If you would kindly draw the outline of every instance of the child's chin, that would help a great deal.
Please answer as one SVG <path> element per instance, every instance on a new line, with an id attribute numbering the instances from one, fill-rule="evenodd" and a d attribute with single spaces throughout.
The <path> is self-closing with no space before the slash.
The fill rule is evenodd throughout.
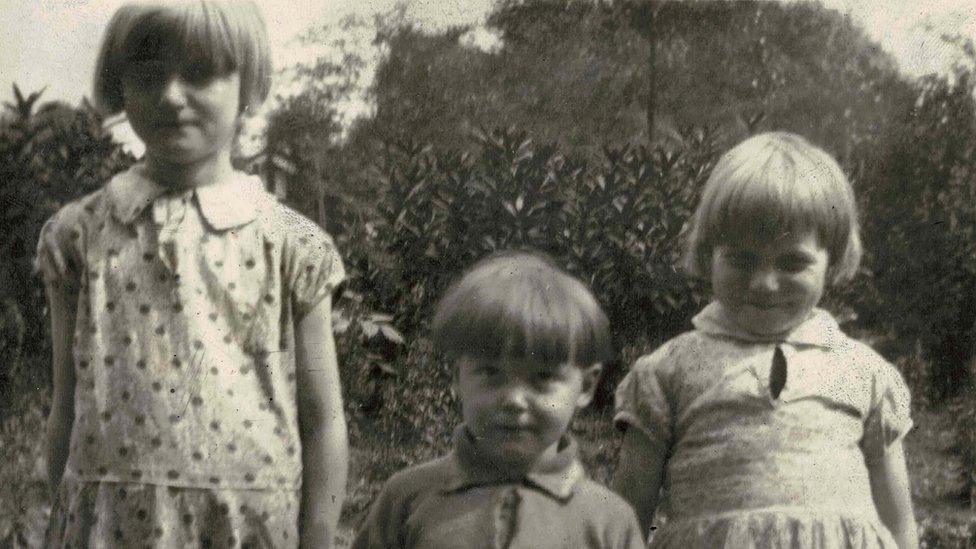
<path id="1" fill-rule="evenodd" d="M 799 323 L 797 319 L 791 318 L 779 312 L 765 311 L 767 312 L 759 311 L 759 312 L 743 319 L 742 324 L 743 328 L 750 333 L 758 336 L 773 337 L 787 334 L 796 327 Z"/>
<path id="2" fill-rule="evenodd" d="M 503 467 L 520 468 L 528 467 L 535 463 L 542 453 L 526 448 L 522 445 L 512 442 L 507 443 L 501 442 L 494 447 L 490 453 L 493 462 Z"/>

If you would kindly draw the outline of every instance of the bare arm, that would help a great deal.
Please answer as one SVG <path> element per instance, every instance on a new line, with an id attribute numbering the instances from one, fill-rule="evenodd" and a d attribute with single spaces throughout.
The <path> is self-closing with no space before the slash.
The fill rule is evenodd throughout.
<path id="1" fill-rule="evenodd" d="M 67 460 L 74 417 L 75 375 L 72 353 L 77 295 L 61 285 L 47 284 L 46 289 L 51 317 L 52 357 L 52 369 L 53 387 L 51 409 L 47 424 L 47 462 L 48 474 L 52 495 L 56 495 Z"/>
<path id="2" fill-rule="evenodd" d="M 883 523 L 894 536 L 900 549 L 914 549 L 918 547 L 918 535 L 912 507 L 909 482 L 902 441 L 896 441 L 887 450 L 879 461 L 869 465 L 869 471 L 872 494 L 878 513 Z"/>
<path id="3" fill-rule="evenodd" d="M 300 321 L 296 333 L 298 410 L 302 444 L 303 483 L 300 525 L 301 547 L 332 547 L 344 498 L 348 463 L 348 444 L 335 345 L 331 323 L 331 299 L 326 297 Z"/>
<path id="4" fill-rule="evenodd" d="M 640 525 L 642 536 L 646 537 L 659 501 L 660 490 L 663 480 L 667 455 L 665 449 L 659 444 L 655 444 L 636 428 L 631 428 L 626 431 L 620 452 L 618 465 L 613 478 L 612 485 L 613 489 L 632 505 L 635 511 Z"/>

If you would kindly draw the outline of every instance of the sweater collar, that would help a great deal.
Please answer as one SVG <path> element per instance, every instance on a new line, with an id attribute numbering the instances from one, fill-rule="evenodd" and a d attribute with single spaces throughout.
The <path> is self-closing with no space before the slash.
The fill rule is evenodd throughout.
<path id="1" fill-rule="evenodd" d="M 578 445 L 570 435 L 565 435 L 560 442 L 557 454 L 545 462 L 536 463 L 528 473 L 514 473 L 500 469 L 488 460 L 478 448 L 474 438 L 465 426 L 461 425 L 454 432 L 454 449 L 450 461 L 453 466 L 445 487 L 444 492 L 454 492 L 482 486 L 510 483 L 519 483 L 544 493 L 555 499 L 562 501 L 568 500 L 574 494 L 577 484 L 585 477 L 585 473 L 578 459 Z"/>

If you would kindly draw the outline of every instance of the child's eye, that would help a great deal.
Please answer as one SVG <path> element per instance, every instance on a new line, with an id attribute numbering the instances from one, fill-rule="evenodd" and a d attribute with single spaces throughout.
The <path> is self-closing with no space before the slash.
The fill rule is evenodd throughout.
<path id="1" fill-rule="evenodd" d="M 538 372 L 533 376 L 534 380 L 537 384 L 543 385 L 551 383 L 559 379 L 559 376 L 557 372 L 549 371 L 545 371 L 543 372 Z"/>
<path id="2" fill-rule="evenodd" d="M 168 76 L 168 70 L 166 66 L 163 62 L 155 60 L 142 60 L 131 63 L 127 68 L 124 75 L 142 85 L 146 85 L 162 81 Z"/>
<path id="3" fill-rule="evenodd" d="M 806 269 L 809 265 L 810 261 L 803 257 L 790 255 L 782 258 L 777 262 L 777 267 L 782 271 L 788 273 L 799 273 Z"/>
<path id="4" fill-rule="evenodd" d="M 202 63 L 196 63 L 183 67 L 180 71 L 180 75 L 184 81 L 192 85 L 201 86 L 205 85 L 214 79 L 213 70 L 209 67 L 204 66 Z"/>

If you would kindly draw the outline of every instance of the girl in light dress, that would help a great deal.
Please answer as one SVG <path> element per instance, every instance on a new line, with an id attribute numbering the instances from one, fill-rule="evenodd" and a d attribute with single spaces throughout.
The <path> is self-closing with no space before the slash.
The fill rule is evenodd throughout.
<path id="1" fill-rule="evenodd" d="M 46 547 L 296 547 L 327 547 L 331 544 L 343 499 L 347 465 L 347 440 L 331 324 L 331 292 L 345 275 L 332 239 L 313 223 L 276 201 L 257 179 L 232 169 L 230 157 L 242 112 L 266 99 L 271 79 L 265 24 L 254 2 L 205 0 L 189 2 L 132 2 L 120 8 L 110 22 L 99 54 L 94 93 L 96 103 L 108 114 L 123 112 L 147 147 L 144 160 L 108 181 L 101 189 L 65 206 L 43 227 L 37 260 L 46 282 L 52 320 L 54 390 L 48 430 L 50 478 L 55 497 Z"/>
<path id="2" fill-rule="evenodd" d="M 686 260 L 689 271 L 710 280 L 714 300 L 693 319 L 694 329 L 667 342 L 651 354 L 640 358 L 617 389 L 615 422 L 626 430 L 613 487 L 634 505 L 644 532 L 649 531 L 663 485 L 668 521 L 653 533 L 649 546 L 675 548 L 905 548 L 918 546 L 901 438 L 910 430 L 909 393 L 898 371 L 867 346 L 845 335 L 829 313 L 817 307 L 826 288 L 855 274 L 861 253 L 855 198 L 846 177 L 831 156 L 795 134 L 769 133 L 751 137 L 725 154 L 713 170 L 691 222 Z"/>

